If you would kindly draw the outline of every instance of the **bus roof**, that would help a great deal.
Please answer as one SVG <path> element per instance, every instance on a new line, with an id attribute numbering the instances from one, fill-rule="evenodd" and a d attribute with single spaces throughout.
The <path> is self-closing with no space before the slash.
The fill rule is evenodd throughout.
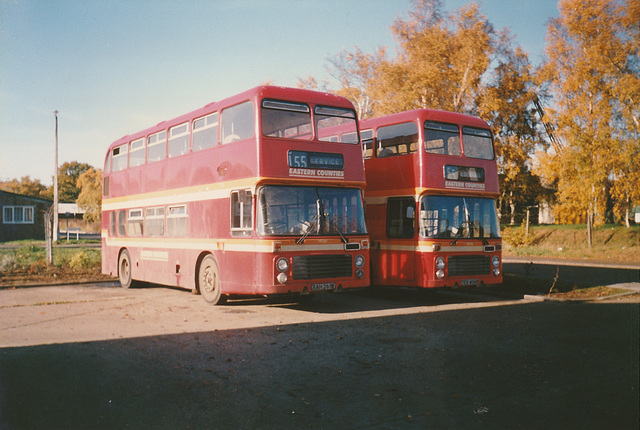
<path id="1" fill-rule="evenodd" d="M 489 125 L 483 119 L 470 115 L 448 111 L 429 109 L 418 109 L 374 118 L 360 120 L 360 130 L 386 125 L 405 122 L 417 119 L 444 122 L 448 122 L 467 126 L 490 129 Z"/>
<path id="2" fill-rule="evenodd" d="M 200 108 L 172 119 L 162 121 L 155 125 L 142 130 L 122 137 L 113 142 L 109 147 L 109 149 L 139 138 L 147 136 L 174 126 L 214 112 L 218 112 L 226 107 L 232 106 L 247 100 L 259 100 L 265 98 L 271 98 L 283 100 L 305 102 L 313 105 L 319 104 L 345 108 L 354 109 L 353 105 L 347 98 L 330 93 L 297 88 L 284 87 L 267 85 L 261 85 L 232 96 L 226 98 L 219 101 L 210 103 Z"/>

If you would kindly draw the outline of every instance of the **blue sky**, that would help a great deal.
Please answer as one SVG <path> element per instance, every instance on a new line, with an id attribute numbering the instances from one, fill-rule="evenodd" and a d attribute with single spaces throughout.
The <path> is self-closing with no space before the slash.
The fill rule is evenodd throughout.
<path id="1" fill-rule="evenodd" d="M 299 78 L 328 79 L 325 68 L 327 58 L 358 45 L 364 52 L 373 52 L 378 46 L 387 46 L 391 54 L 395 46 L 389 27 L 398 16 L 406 17 L 411 4 L 409 0 L 110 0 L 0 0 L 0 181 L 29 175 L 50 186 L 54 172 L 54 109 L 59 111 L 59 164 L 69 161 L 84 162 L 101 169 L 107 145 L 120 137 L 268 81 L 285 86 L 295 86 Z M 509 28 L 535 65 L 541 62 L 548 19 L 559 16 L 555 0 L 486 0 L 478 2 L 496 29 Z M 470 1 L 445 0 L 446 10 L 456 10 Z"/>

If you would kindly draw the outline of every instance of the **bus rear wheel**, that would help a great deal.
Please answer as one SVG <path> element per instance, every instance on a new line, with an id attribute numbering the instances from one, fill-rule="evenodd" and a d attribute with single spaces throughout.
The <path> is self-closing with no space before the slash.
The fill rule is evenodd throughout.
<path id="1" fill-rule="evenodd" d="M 212 305 L 224 302 L 224 300 L 221 300 L 222 296 L 220 286 L 219 268 L 213 256 L 207 255 L 201 262 L 198 273 L 198 289 L 206 302 Z"/>
<path id="2" fill-rule="evenodd" d="M 118 274 L 121 285 L 124 288 L 130 288 L 133 282 L 132 278 L 131 265 L 131 259 L 129 254 L 126 249 L 121 252 L 119 257 L 118 266 Z"/>

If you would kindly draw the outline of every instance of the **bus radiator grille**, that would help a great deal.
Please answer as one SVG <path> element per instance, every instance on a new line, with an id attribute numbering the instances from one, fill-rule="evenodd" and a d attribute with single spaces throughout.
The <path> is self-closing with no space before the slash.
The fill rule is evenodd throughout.
<path id="1" fill-rule="evenodd" d="M 486 255 L 472 255 L 468 256 L 452 256 L 448 258 L 448 276 L 464 276 L 487 275 L 491 274 L 491 267 L 490 256 Z"/>
<path id="2" fill-rule="evenodd" d="M 352 259 L 351 255 L 313 255 L 311 256 L 299 256 L 293 257 L 292 266 L 292 274 L 294 279 L 320 279 L 327 278 L 352 277 Z"/>

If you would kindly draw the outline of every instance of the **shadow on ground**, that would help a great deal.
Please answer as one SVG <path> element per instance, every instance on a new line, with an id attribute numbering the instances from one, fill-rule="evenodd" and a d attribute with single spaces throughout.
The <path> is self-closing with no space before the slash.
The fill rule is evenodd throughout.
<path id="1" fill-rule="evenodd" d="M 0 427 L 4 429 L 43 428 L 153 428 L 157 429 L 364 428 L 638 428 L 638 304 L 579 304 L 544 302 L 515 305 L 360 319 L 102 341 L 0 349 Z"/>

